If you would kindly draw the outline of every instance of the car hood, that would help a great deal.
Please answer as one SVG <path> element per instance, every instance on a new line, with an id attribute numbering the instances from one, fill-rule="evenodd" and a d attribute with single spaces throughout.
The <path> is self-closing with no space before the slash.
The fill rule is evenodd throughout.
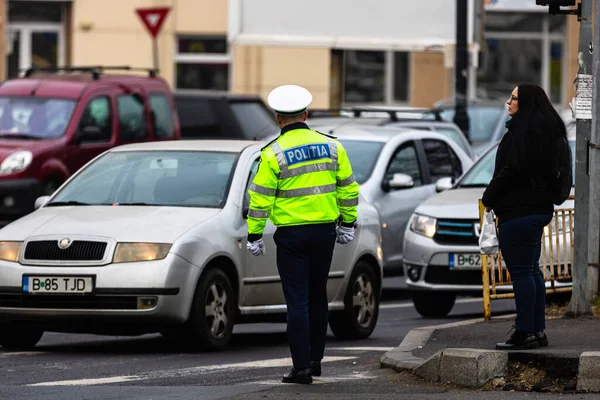
<path id="1" fill-rule="evenodd" d="M 195 226 L 217 215 L 222 210 L 218 209 L 182 207 L 122 206 L 69 206 L 67 207 L 44 207 L 0 229 L 0 240 L 14 240 L 21 241 L 31 236 L 57 235 L 62 236 L 94 236 L 111 238 L 119 242 L 155 242 L 172 243 L 183 234 Z"/>
<path id="2" fill-rule="evenodd" d="M 419 205 L 415 212 L 432 217 L 444 219 L 469 219 L 474 220 L 479 219 L 479 214 L 478 201 L 482 198 L 485 188 L 455 188 L 440 193 L 428 199 Z M 569 199 L 559 206 L 555 206 L 555 209 L 570 209 L 574 208 L 574 199 Z M 571 194 L 575 194 L 572 189 Z"/>
<path id="3" fill-rule="evenodd" d="M 426 200 L 417 207 L 416 212 L 422 214 L 437 218 L 460 219 L 478 219 L 479 215 L 478 206 L 478 201 L 482 196 L 486 188 L 469 188 L 459 189 L 451 189 L 440 193 Z"/>
<path id="4" fill-rule="evenodd" d="M 34 151 L 42 147 L 46 148 L 51 147 L 58 141 L 47 139 L 49 140 L 21 139 L 12 139 L 0 138 L 0 162 L 2 161 L 11 154 L 17 151 L 21 151 L 25 150 Z"/>

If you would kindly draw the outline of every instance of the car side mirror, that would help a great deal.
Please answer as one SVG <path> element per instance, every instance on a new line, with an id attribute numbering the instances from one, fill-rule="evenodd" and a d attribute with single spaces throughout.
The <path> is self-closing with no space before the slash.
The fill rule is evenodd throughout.
<path id="1" fill-rule="evenodd" d="M 51 196 L 41 196 L 36 199 L 34 205 L 34 209 L 36 210 L 40 208 L 45 205 L 48 201 L 50 197 Z"/>
<path id="2" fill-rule="evenodd" d="M 452 188 L 454 185 L 454 178 L 450 177 L 443 177 L 445 178 L 440 178 L 436 183 L 436 192 L 440 192 L 445 191 Z"/>
<path id="3" fill-rule="evenodd" d="M 77 136 L 77 143 L 88 142 L 95 142 L 100 141 L 104 139 L 102 130 L 98 126 L 92 125 L 88 125 L 83 127 L 83 128 L 79 130 L 79 134 Z"/>
<path id="4" fill-rule="evenodd" d="M 414 182 L 411 176 L 405 174 L 397 173 L 388 181 L 388 186 L 390 189 L 397 190 L 411 188 L 414 186 Z"/>

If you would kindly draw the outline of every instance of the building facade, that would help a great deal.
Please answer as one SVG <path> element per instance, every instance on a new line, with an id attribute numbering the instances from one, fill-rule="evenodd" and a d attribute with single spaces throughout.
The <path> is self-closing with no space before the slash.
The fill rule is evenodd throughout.
<path id="1" fill-rule="evenodd" d="M 5 48 L 5 59 L 0 64 L 0 74 L 4 79 L 18 76 L 21 70 L 34 66 L 127 65 L 138 67 L 151 67 L 153 60 L 151 39 L 135 12 L 136 8 L 166 6 L 172 8 L 157 39 L 160 73 L 175 90 L 205 90 L 257 94 L 265 97 L 276 86 L 293 82 L 307 87 L 314 95 L 313 107 L 323 108 L 357 104 L 400 105 L 427 107 L 439 100 L 451 97 L 453 92 L 452 48 L 437 48 L 427 51 L 402 51 L 296 45 L 230 45 L 227 39 L 230 18 L 227 0 L 78 0 L 64 1 L 0 0 L 0 48 Z M 505 98 L 515 85 L 521 82 L 534 82 L 545 88 L 555 103 L 566 105 L 574 93 L 572 84 L 577 70 L 577 46 L 579 25 L 575 16 L 548 16 L 544 8 L 535 6 L 535 0 L 485 0 L 485 25 L 476 79 L 477 95 Z"/>

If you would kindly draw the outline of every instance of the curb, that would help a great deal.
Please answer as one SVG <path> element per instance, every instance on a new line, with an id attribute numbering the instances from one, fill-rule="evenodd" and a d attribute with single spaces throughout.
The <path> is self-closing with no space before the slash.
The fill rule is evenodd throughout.
<path id="1" fill-rule="evenodd" d="M 384 354 L 379 361 L 382 368 L 389 368 L 398 372 L 407 371 L 433 382 L 438 382 L 442 381 L 470 387 L 477 387 L 486 383 L 489 379 L 502 374 L 506 368 L 508 361 L 508 353 L 491 350 L 467 349 L 445 349 L 438 352 L 428 359 L 414 356 L 412 351 L 425 346 L 436 330 L 468 325 L 484 322 L 483 317 L 469 320 L 433 326 L 417 328 L 410 331 L 398 347 Z M 515 318 L 515 314 L 493 317 L 494 320 Z M 447 374 L 448 369 L 464 371 L 462 374 Z"/>

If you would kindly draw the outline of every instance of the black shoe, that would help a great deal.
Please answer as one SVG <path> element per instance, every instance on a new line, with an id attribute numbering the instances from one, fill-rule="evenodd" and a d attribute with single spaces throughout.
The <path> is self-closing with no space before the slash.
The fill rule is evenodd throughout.
<path id="1" fill-rule="evenodd" d="M 310 384 L 313 382 L 311 374 L 311 369 L 309 368 L 298 370 L 294 369 L 296 368 L 292 368 L 289 374 L 283 376 L 282 381 L 284 383 Z"/>
<path id="2" fill-rule="evenodd" d="M 547 347 L 549 343 L 549 342 L 546 335 L 543 331 L 539 331 L 535 333 L 539 346 L 540 347 Z"/>
<path id="3" fill-rule="evenodd" d="M 517 350 L 534 349 L 539 347 L 538 339 L 535 334 L 523 332 L 516 329 L 509 339 L 504 343 L 496 343 L 496 349 L 501 350 Z"/>
<path id="4" fill-rule="evenodd" d="M 321 376 L 322 372 L 321 367 L 321 362 L 319 361 L 311 361 L 310 365 L 311 375 L 314 376 Z"/>

